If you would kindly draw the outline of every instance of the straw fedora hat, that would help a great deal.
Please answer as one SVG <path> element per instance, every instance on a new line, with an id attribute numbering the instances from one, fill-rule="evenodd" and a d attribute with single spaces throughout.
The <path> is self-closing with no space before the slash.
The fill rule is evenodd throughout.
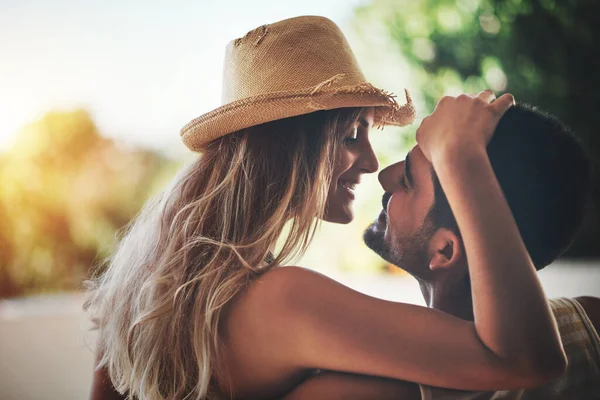
<path id="1" fill-rule="evenodd" d="M 233 40 L 227 45 L 223 70 L 222 105 L 216 109 L 194 119 L 182 128 L 181 135 L 184 144 L 193 151 L 202 151 L 208 143 L 222 136 L 239 130 L 271 121 L 318 111 L 347 107 L 374 107 L 376 125 L 406 125 L 414 121 L 415 111 L 410 96 L 406 90 L 406 103 L 400 106 L 393 95 L 368 83 L 360 70 L 355 57 L 341 30 L 329 19 L 316 16 L 301 16 L 262 26 L 247 33 L 244 37 Z"/>

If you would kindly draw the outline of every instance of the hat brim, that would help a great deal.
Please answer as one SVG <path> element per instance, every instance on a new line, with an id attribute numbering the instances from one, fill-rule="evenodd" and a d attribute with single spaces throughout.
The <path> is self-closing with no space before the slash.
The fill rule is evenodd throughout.
<path id="1" fill-rule="evenodd" d="M 415 115 L 415 110 L 407 90 L 405 104 L 399 106 L 394 96 L 367 83 L 350 86 L 320 88 L 316 90 L 312 88 L 295 91 L 269 93 L 232 102 L 222 106 L 191 121 L 181 129 L 181 136 L 184 143 L 192 151 L 202 151 L 208 143 L 227 134 L 249 127 L 280 119 L 311 113 L 316 111 L 350 107 L 375 107 L 375 124 L 379 126 L 389 125 L 404 126 L 413 122 Z"/>

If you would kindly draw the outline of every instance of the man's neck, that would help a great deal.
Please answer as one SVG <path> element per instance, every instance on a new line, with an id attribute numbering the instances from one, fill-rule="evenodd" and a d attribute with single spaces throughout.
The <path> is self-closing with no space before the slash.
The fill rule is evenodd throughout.
<path id="1" fill-rule="evenodd" d="M 425 301 L 428 307 L 450 314 L 459 318 L 471 321 L 474 320 L 471 294 L 468 277 L 464 277 L 457 279 L 446 274 L 438 274 L 432 279 L 425 280 L 417 278 Z"/>

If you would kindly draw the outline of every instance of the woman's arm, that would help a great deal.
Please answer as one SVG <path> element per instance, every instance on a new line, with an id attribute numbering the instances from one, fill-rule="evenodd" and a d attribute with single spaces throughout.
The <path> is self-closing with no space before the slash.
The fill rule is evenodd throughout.
<path id="1" fill-rule="evenodd" d="M 308 379 L 298 386 L 291 392 L 281 400 L 370 400 L 374 399 L 381 400 L 395 400 L 399 399 L 406 400 L 421 400 L 420 388 L 417 384 L 386 378 L 358 375 L 353 374 L 327 371 Z"/>
<path id="2" fill-rule="evenodd" d="M 433 309 L 383 300 L 362 294 L 318 273 L 298 267 L 284 267 L 272 270 L 256 282 L 247 294 L 244 304 L 234 310 L 230 320 L 229 343 L 242 351 L 245 360 L 236 360 L 241 368 L 249 370 L 256 368 L 255 360 L 260 359 L 260 369 L 270 370 L 321 369 L 397 379 L 429 385 L 468 390 L 494 390 L 533 387 L 555 378 L 562 373 L 564 359 L 560 357 L 550 360 L 533 356 L 533 360 L 499 352 L 484 342 L 477 329 L 476 324 Z M 494 328 L 503 332 L 512 332 L 511 321 L 500 321 Z M 561 342 L 545 348 L 531 338 L 532 344 L 538 351 L 553 351 Z M 525 304 L 519 306 L 531 310 L 532 314 L 540 313 Z"/>
<path id="3" fill-rule="evenodd" d="M 473 304 L 476 330 L 483 343 L 493 352 L 507 359 L 520 359 L 519 365 L 525 370 L 531 370 L 549 365 L 551 369 L 564 369 L 564 353 L 561 347 L 558 330 L 535 269 L 523 242 L 513 216 L 495 176 L 487 154 L 486 147 L 501 116 L 515 102 L 511 95 L 505 95 L 496 101 L 492 91 L 484 91 L 474 98 L 466 95 L 442 99 L 431 117 L 421 125 L 417 134 L 417 141 L 432 164 L 452 209 L 463 238 L 472 286 Z"/>
<path id="4" fill-rule="evenodd" d="M 429 131 L 420 133 L 420 144 L 433 162 L 463 235 L 471 275 L 475 316 L 474 322 L 465 321 L 435 310 L 386 301 L 363 295 L 319 274 L 299 268 L 277 268 L 261 277 L 249 290 L 229 318 L 229 342 L 244 359 L 237 359 L 240 368 L 254 368 L 258 363 L 266 372 L 316 368 L 391 378 L 437 386 L 470 390 L 510 389 L 536 386 L 562 375 L 566 362 L 554 320 L 528 254 L 487 158 L 485 145 L 507 105 L 501 101 L 490 105 L 482 99 L 462 98 L 445 99 L 423 125 Z"/>

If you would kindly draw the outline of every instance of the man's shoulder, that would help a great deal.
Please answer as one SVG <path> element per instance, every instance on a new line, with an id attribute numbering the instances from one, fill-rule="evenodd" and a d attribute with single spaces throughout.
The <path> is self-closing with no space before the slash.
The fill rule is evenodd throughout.
<path id="1" fill-rule="evenodd" d="M 589 296 L 581 296 L 574 299 L 582 306 L 588 317 L 598 332 L 600 329 L 600 298 Z"/>
<path id="2" fill-rule="evenodd" d="M 581 321 L 584 325 L 588 326 L 588 331 L 590 326 L 600 333 L 600 298 L 592 296 L 578 296 L 580 297 L 568 298 L 564 297 L 549 299 L 551 308 L 557 321 L 562 334 L 563 328 L 570 331 L 575 320 Z"/>

